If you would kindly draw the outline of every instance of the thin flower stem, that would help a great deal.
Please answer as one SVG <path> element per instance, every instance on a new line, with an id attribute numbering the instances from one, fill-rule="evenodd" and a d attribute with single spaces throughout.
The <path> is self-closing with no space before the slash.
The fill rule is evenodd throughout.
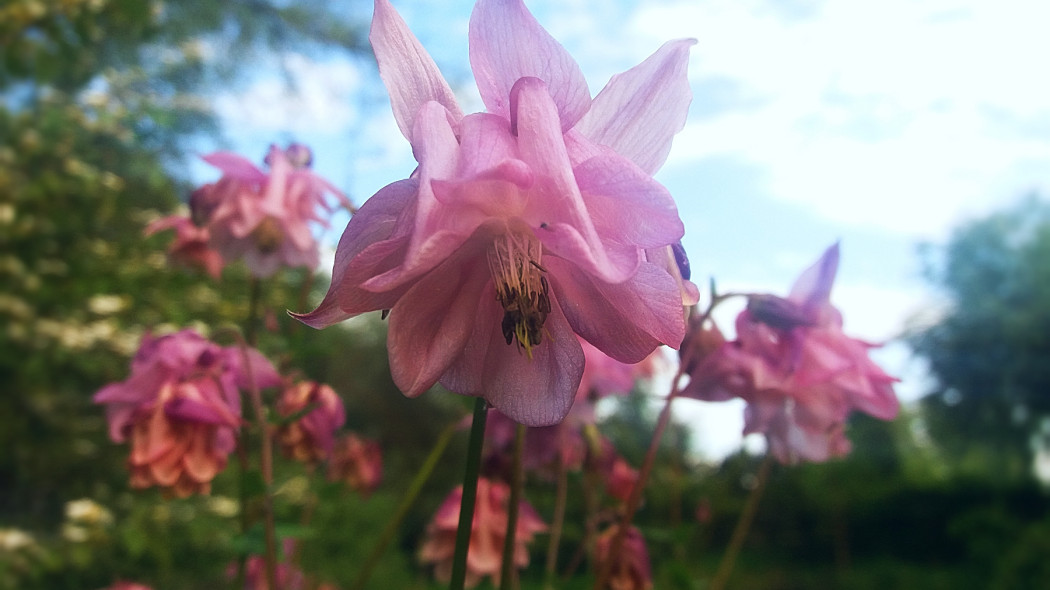
<path id="1" fill-rule="evenodd" d="M 756 515 L 759 502 L 769 477 L 772 463 L 772 455 L 768 453 L 759 466 L 756 484 L 751 491 L 732 534 L 729 544 L 709 587 L 712 590 L 723 590 L 733 570 L 737 558 Z"/>
<path id="2" fill-rule="evenodd" d="M 365 561 L 361 571 L 351 588 L 355 590 L 363 590 L 383 554 L 395 536 L 405 517 L 428 479 L 431 475 L 457 429 L 458 422 L 450 425 L 441 433 L 433 448 L 407 489 L 395 514 L 387 524 L 374 548 Z"/>
<path id="3" fill-rule="evenodd" d="M 620 524 L 613 539 L 606 557 L 598 565 L 599 573 L 593 590 L 603 590 L 607 585 L 612 570 L 613 562 L 621 553 L 628 529 L 639 506 L 644 489 L 654 465 L 661 438 L 670 421 L 672 403 L 679 393 L 679 383 L 682 376 L 680 367 L 673 381 L 672 389 L 659 416 L 652 440 L 639 472 L 639 476 L 625 505 Z"/>
<path id="4" fill-rule="evenodd" d="M 516 428 L 514 449 L 513 454 L 511 491 L 507 509 L 507 522 L 502 557 L 500 590 L 513 590 L 515 585 L 515 578 L 516 568 L 514 564 L 514 556 L 516 544 L 516 531 L 523 485 L 523 453 L 526 431 L 526 427 L 519 423 Z"/>
<path id="5" fill-rule="evenodd" d="M 479 397 L 475 403 L 472 426 L 468 445 L 466 466 L 461 501 L 460 511 L 450 585 L 450 590 L 463 590 L 466 576 L 466 562 L 472 528 L 477 489 L 477 482 L 480 469 L 481 457 L 488 406 L 487 401 Z"/>
<path id="6" fill-rule="evenodd" d="M 568 476 L 568 470 L 562 454 L 558 452 L 557 463 L 557 486 L 554 510 L 546 559 L 545 590 L 554 590 L 554 580 L 557 569 L 557 560 L 561 534 L 564 522 L 567 500 Z"/>

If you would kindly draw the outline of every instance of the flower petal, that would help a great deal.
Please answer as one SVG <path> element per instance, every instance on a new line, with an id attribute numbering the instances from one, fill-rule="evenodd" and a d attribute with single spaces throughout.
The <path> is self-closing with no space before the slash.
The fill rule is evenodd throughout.
<path id="1" fill-rule="evenodd" d="M 802 305 L 809 311 L 817 313 L 823 308 L 830 304 L 830 294 L 837 271 L 839 260 L 839 243 L 837 242 L 826 250 L 819 260 L 803 272 L 795 282 L 788 297 L 792 301 Z"/>
<path id="2" fill-rule="evenodd" d="M 673 136 L 684 127 L 692 95 L 687 78 L 688 52 L 696 40 L 686 39 L 666 43 L 651 56 L 637 66 L 613 77 L 603 90 L 595 97 L 588 111 L 574 128 L 593 141 L 608 146 L 634 162 L 650 175 L 660 168 L 668 154 Z"/>
<path id="3" fill-rule="evenodd" d="M 415 118 L 420 108 L 428 101 L 435 101 L 443 105 L 457 121 L 463 116 L 453 93 L 432 59 L 413 34 L 388 0 L 376 0 L 373 19 L 369 37 L 378 63 L 380 74 L 389 93 L 394 115 L 402 134 L 410 140 Z"/>
<path id="4" fill-rule="evenodd" d="M 509 118 L 511 89 L 521 77 L 535 77 L 546 82 L 556 105 L 562 131 L 572 127 L 590 107 L 590 93 L 581 70 L 573 58 L 536 20 L 520 0 L 479 0 L 474 7 L 469 26 L 469 49 L 470 61 L 482 99 L 488 111 Z"/>
<path id="5" fill-rule="evenodd" d="M 260 183 L 264 182 L 267 175 L 260 170 L 249 160 L 239 155 L 232 152 L 220 151 L 201 156 L 203 160 L 221 170 L 225 176 L 230 176 L 242 181 L 254 183 Z"/>
<path id="6" fill-rule="evenodd" d="M 337 248 L 330 287 L 320 305 L 311 313 L 290 315 L 315 328 L 323 328 L 363 312 L 391 308 L 397 299 L 365 290 L 360 285 L 366 278 L 381 274 L 380 269 L 392 268 L 402 262 L 412 221 L 411 217 L 419 184 L 414 178 L 389 184 L 363 204 L 347 225 Z"/>
<path id="7" fill-rule="evenodd" d="M 483 288 L 489 278 L 487 265 L 477 258 L 484 253 L 469 245 L 425 276 L 404 294 L 391 311 L 387 345 L 393 379 L 405 395 L 414 397 L 429 389 L 447 369 L 466 344 L 477 317 L 478 302 Z"/>
<path id="8" fill-rule="evenodd" d="M 674 279 L 665 270 L 644 261 L 630 280 L 617 284 L 603 283 L 581 272 L 570 263 L 556 258 L 543 260 L 550 273 L 552 290 L 558 294 L 566 317 L 575 332 L 612 358 L 625 363 L 638 363 L 662 343 L 677 349 L 684 337 L 685 325 L 679 291 Z"/>

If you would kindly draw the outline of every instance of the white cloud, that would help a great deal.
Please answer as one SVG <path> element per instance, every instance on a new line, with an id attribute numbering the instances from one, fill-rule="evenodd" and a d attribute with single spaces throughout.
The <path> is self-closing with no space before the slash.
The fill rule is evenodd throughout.
<path id="1" fill-rule="evenodd" d="M 251 129 L 255 133 L 263 132 L 322 133 L 333 135 L 343 133 L 359 118 L 356 98 L 362 85 L 362 75 L 355 64 L 347 60 L 316 61 L 299 54 L 289 54 L 284 57 L 284 66 L 290 75 L 291 83 L 278 72 L 268 71 L 242 91 L 222 93 L 216 100 L 216 109 L 227 125 Z"/>
<path id="2" fill-rule="evenodd" d="M 691 75 L 698 92 L 694 102 L 706 116 L 694 117 L 676 141 L 669 164 L 683 164 L 714 155 L 728 155 L 762 167 L 765 190 L 775 198 L 799 203 L 838 223 L 875 226 L 913 236 L 938 237 L 963 214 L 977 214 L 1035 187 L 1050 191 L 1050 87 L 1042 74 L 1050 47 L 1044 24 L 1050 21 L 1050 4 L 1018 1 L 926 2 L 891 0 L 875 3 L 825 2 L 812 17 L 787 19 L 769 9 L 770 3 L 725 1 L 642 4 L 626 38 L 693 36 L 701 40 L 693 52 Z M 731 101 L 701 92 L 712 81 L 731 86 Z"/>

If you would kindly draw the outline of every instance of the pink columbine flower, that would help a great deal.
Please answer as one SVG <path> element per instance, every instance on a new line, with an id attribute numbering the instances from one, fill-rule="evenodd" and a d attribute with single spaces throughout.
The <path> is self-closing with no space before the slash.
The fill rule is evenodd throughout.
<path id="1" fill-rule="evenodd" d="M 382 454 L 381 449 L 377 441 L 364 439 L 350 432 L 338 440 L 332 452 L 328 467 L 328 478 L 332 481 L 342 480 L 351 488 L 367 498 L 378 486 L 382 478 Z"/>
<path id="2" fill-rule="evenodd" d="M 202 157 L 205 161 L 221 170 L 222 176 L 217 182 L 204 185 L 193 193 L 190 200 L 192 218 L 196 224 L 209 228 L 211 244 L 228 262 L 242 257 L 254 276 L 261 277 L 271 276 L 278 268 L 303 266 L 314 269 L 319 261 L 319 248 L 313 233 L 314 224 L 327 228 L 327 218 L 334 209 L 325 196 L 334 195 L 338 203 L 350 209 L 351 205 L 344 194 L 309 168 L 312 157 L 307 147 L 293 143 L 286 151 L 272 145 L 265 161 L 270 167 L 269 172 L 262 171 L 244 157 L 228 152 L 216 152 Z"/>
<path id="3" fill-rule="evenodd" d="M 691 96 L 685 71 L 692 40 L 671 41 L 637 67 L 618 75 L 593 100 L 576 61 L 538 23 L 520 0 L 478 0 L 469 23 L 470 62 L 487 112 L 464 115 L 434 63 L 387 0 L 376 0 L 370 37 L 401 133 L 410 141 L 419 166 L 410 178 L 388 185 L 373 196 L 350 221 L 338 246 L 330 289 L 318 309 L 299 318 L 319 328 L 368 311 L 390 310 L 388 348 L 393 379 L 405 395 L 418 396 L 438 381 L 452 392 L 483 397 L 513 420 L 535 427 L 562 421 L 571 406 L 584 369 L 584 357 L 575 333 L 620 362 L 638 363 L 663 342 L 676 347 L 684 336 L 682 277 L 668 268 L 667 257 L 685 231 L 669 192 L 650 177 L 665 160 L 673 136 L 684 124 Z"/>
<path id="4" fill-rule="evenodd" d="M 510 495 L 510 487 L 502 482 L 482 478 L 477 481 L 477 498 L 466 564 L 466 587 L 474 587 L 484 576 L 490 576 L 494 584 L 500 577 L 502 562 L 502 550 L 506 536 L 507 506 Z M 435 577 L 446 583 L 450 580 L 463 486 L 459 486 L 443 502 L 427 529 L 427 534 L 419 555 L 421 562 L 435 565 Z M 535 534 L 546 530 L 546 526 L 532 507 L 522 499 L 520 504 L 515 535 L 514 565 L 519 568 L 528 566 L 529 558 L 527 546 Z"/>
<path id="5" fill-rule="evenodd" d="M 281 548 L 284 558 L 276 566 L 275 570 L 277 587 L 280 590 L 301 590 L 306 587 L 306 576 L 289 561 L 296 549 L 296 540 L 292 538 L 284 538 Z M 270 590 L 267 579 L 265 559 L 259 555 L 250 555 L 245 562 L 244 590 Z M 238 563 L 230 563 L 226 569 L 226 576 L 232 580 L 236 578 L 238 570 Z M 328 587 L 323 585 L 317 588 Z"/>
<path id="6" fill-rule="evenodd" d="M 613 525 L 598 536 L 595 548 L 597 561 L 599 566 L 611 559 L 612 563 L 608 587 L 612 590 L 649 590 L 653 587 L 650 561 L 644 537 L 639 529 L 632 526 L 627 529 L 620 554 L 610 556 L 614 538 L 620 529 L 620 525 Z"/>
<path id="7" fill-rule="evenodd" d="M 839 261 L 839 246 L 835 244 L 812 266 L 802 273 L 787 298 L 765 295 L 751 297 L 749 305 L 736 319 L 737 340 L 723 343 L 713 352 L 691 362 L 690 381 L 683 394 L 715 402 L 737 396 L 748 402 L 745 417 L 745 433 L 760 432 L 765 433 L 771 453 L 785 464 L 801 459 L 817 462 L 849 453 L 850 445 L 844 434 L 845 421 L 850 411 L 859 410 L 883 420 L 893 419 L 900 407 L 891 385 L 898 380 L 888 375 L 870 360 L 867 353 L 874 345 L 846 336 L 842 331 L 842 316 L 830 302 L 830 294 Z M 708 347 L 721 338 L 708 332 L 700 335 Z"/>
<path id="8" fill-rule="evenodd" d="M 131 365 L 131 373 L 127 380 L 104 387 L 92 398 L 96 403 L 105 404 L 110 436 L 115 442 L 131 441 L 131 453 L 128 461 L 132 487 L 143 488 L 155 485 L 171 489 L 176 496 L 185 497 L 195 493 L 208 493 L 211 479 L 225 467 L 228 454 L 235 448 L 235 434 L 241 423 L 240 391 L 249 387 L 253 380 L 258 388 L 279 385 L 279 377 L 268 361 L 257 351 L 248 349 L 246 363 L 244 353 L 237 347 L 222 348 L 188 329 L 158 338 L 146 335 Z"/>
<path id="9" fill-rule="evenodd" d="M 311 407 L 308 412 L 284 425 L 277 431 L 277 440 L 287 455 L 305 463 L 315 463 L 327 458 L 332 450 L 335 431 L 345 424 L 345 411 L 343 401 L 330 386 L 311 381 L 303 381 L 286 387 L 282 392 L 277 403 L 277 411 L 280 416 L 288 418 Z"/>
<path id="10" fill-rule="evenodd" d="M 124 581 L 118 581 L 102 590 L 153 590 L 150 586 L 134 582 Z"/>
<path id="11" fill-rule="evenodd" d="M 149 236 L 155 233 L 171 229 L 175 230 L 175 239 L 169 247 L 168 254 L 170 260 L 175 263 L 205 270 L 215 279 L 219 278 L 225 263 L 221 255 L 211 247 L 208 229 L 194 224 L 190 218 L 176 215 L 163 218 L 155 221 L 148 225 L 144 233 Z"/>

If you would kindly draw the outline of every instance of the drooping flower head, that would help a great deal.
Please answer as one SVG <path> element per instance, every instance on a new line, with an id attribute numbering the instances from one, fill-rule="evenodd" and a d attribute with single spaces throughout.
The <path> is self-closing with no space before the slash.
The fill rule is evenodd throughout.
<path id="1" fill-rule="evenodd" d="M 651 177 L 667 156 L 673 135 L 683 126 L 691 96 L 685 73 L 691 39 L 667 43 L 640 65 L 615 77 L 593 100 L 576 61 L 542 28 L 520 0 L 478 0 L 469 25 L 470 62 L 487 112 L 464 115 L 437 67 L 387 0 L 376 0 L 370 37 L 399 128 L 412 145 L 419 166 L 410 178 L 388 185 L 373 196 L 350 221 L 338 247 L 330 290 L 316 311 L 299 317 L 319 328 L 371 310 L 390 310 L 388 348 L 393 378 L 405 395 L 417 396 L 438 381 L 451 391 L 484 398 L 513 420 L 535 427 L 559 422 L 570 409 L 585 365 L 577 334 L 620 362 L 637 363 L 662 343 L 677 347 L 684 333 L 682 279 L 666 262 L 685 231 L 669 192 Z"/>
<path id="2" fill-rule="evenodd" d="M 312 155 L 307 147 L 293 143 L 286 151 L 272 145 L 265 159 L 270 171 L 265 172 L 241 156 L 227 152 L 216 152 L 202 157 L 205 161 L 221 170 L 222 176 L 218 181 L 202 186 L 193 193 L 190 200 L 191 217 L 196 224 L 209 230 L 211 244 L 228 262 L 242 257 L 254 276 L 270 277 L 278 268 L 304 266 L 312 269 L 319 263 L 319 248 L 313 232 L 314 225 L 327 227 L 327 219 L 335 207 L 326 198 L 331 194 L 341 206 L 351 207 L 345 195 L 323 178 L 311 170 Z"/>
<path id="3" fill-rule="evenodd" d="M 619 555 L 610 555 L 616 534 L 620 529 L 620 525 L 613 525 L 599 535 L 596 544 L 596 556 L 599 566 L 611 560 L 612 564 L 608 587 L 612 590 L 649 590 L 653 587 L 650 561 L 644 537 L 639 529 L 632 526 L 627 529 L 621 551 Z"/>
<path id="4" fill-rule="evenodd" d="M 311 381 L 303 381 L 284 388 L 277 403 L 277 411 L 280 416 L 287 418 L 294 416 L 310 408 L 306 413 L 282 426 L 277 433 L 277 440 L 287 455 L 305 463 L 316 463 L 328 457 L 334 444 L 334 433 L 346 422 L 345 409 L 341 398 L 330 386 Z"/>
<path id="5" fill-rule="evenodd" d="M 765 295 L 751 297 L 749 305 L 736 319 L 737 340 L 722 343 L 720 334 L 713 338 L 710 331 L 693 336 L 698 348 L 721 342 L 709 355 L 683 355 L 690 358 L 689 372 L 691 379 L 683 394 L 715 402 L 737 396 L 748 402 L 745 417 L 745 433 L 760 432 L 766 435 L 771 453 L 784 463 L 798 460 L 821 461 L 848 453 L 851 448 L 843 430 L 849 412 L 859 410 L 881 419 L 892 419 L 900 407 L 891 385 L 896 381 L 871 361 L 867 353 L 874 345 L 844 335 L 841 314 L 830 302 L 830 294 L 840 257 L 837 243 L 799 277 L 787 298 Z"/>
<path id="6" fill-rule="evenodd" d="M 508 485 L 499 481 L 480 478 L 477 483 L 477 497 L 466 563 L 466 587 L 474 587 L 484 576 L 490 576 L 493 583 L 497 583 L 500 577 L 502 562 L 502 551 L 507 531 L 507 508 L 510 496 L 510 489 Z M 462 493 L 461 485 L 444 500 L 428 527 L 425 540 L 418 556 L 422 562 L 435 565 L 435 575 L 437 579 L 447 583 L 451 577 L 452 566 Z M 528 565 L 529 557 L 527 546 L 535 534 L 546 530 L 546 526 L 532 507 L 522 499 L 520 504 L 516 529 L 513 562 L 516 567 L 523 568 Z"/>
<path id="7" fill-rule="evenodd" d="M 93 397 L 94 403 L 105 404 L 111 439 L 116 442 L 130 441 L 131 451 L 128 462 L 132 487 L 143 488 L 155 485 L 170 489 L 180 497 L 209 492 L 211 479 L 225 467 L 228 454 L 235 448 L 235 434 L 241 423 L 240 391 L 255 383 L 256 388 L 279 385 L 279 376 L 267 360 L 255 350 L 249 349 L 244 353 L 237 347 L 222 348 L 188 329 L 158 338 L 147 334 L 131 364 L 131 373 L 127 380 L 104 387 Z"/>
<path id="8" fill-rule="evenodd" d="M 367 497 L 377 488 L 382 478 L 382 453 L 378 441 L 365 439 L 353 433 L 349 433 L 338 440 L 335 445 L 328 466 L 328 480 L 333 481 L 340 480 L 345 482 L 350 488 Z"/>

